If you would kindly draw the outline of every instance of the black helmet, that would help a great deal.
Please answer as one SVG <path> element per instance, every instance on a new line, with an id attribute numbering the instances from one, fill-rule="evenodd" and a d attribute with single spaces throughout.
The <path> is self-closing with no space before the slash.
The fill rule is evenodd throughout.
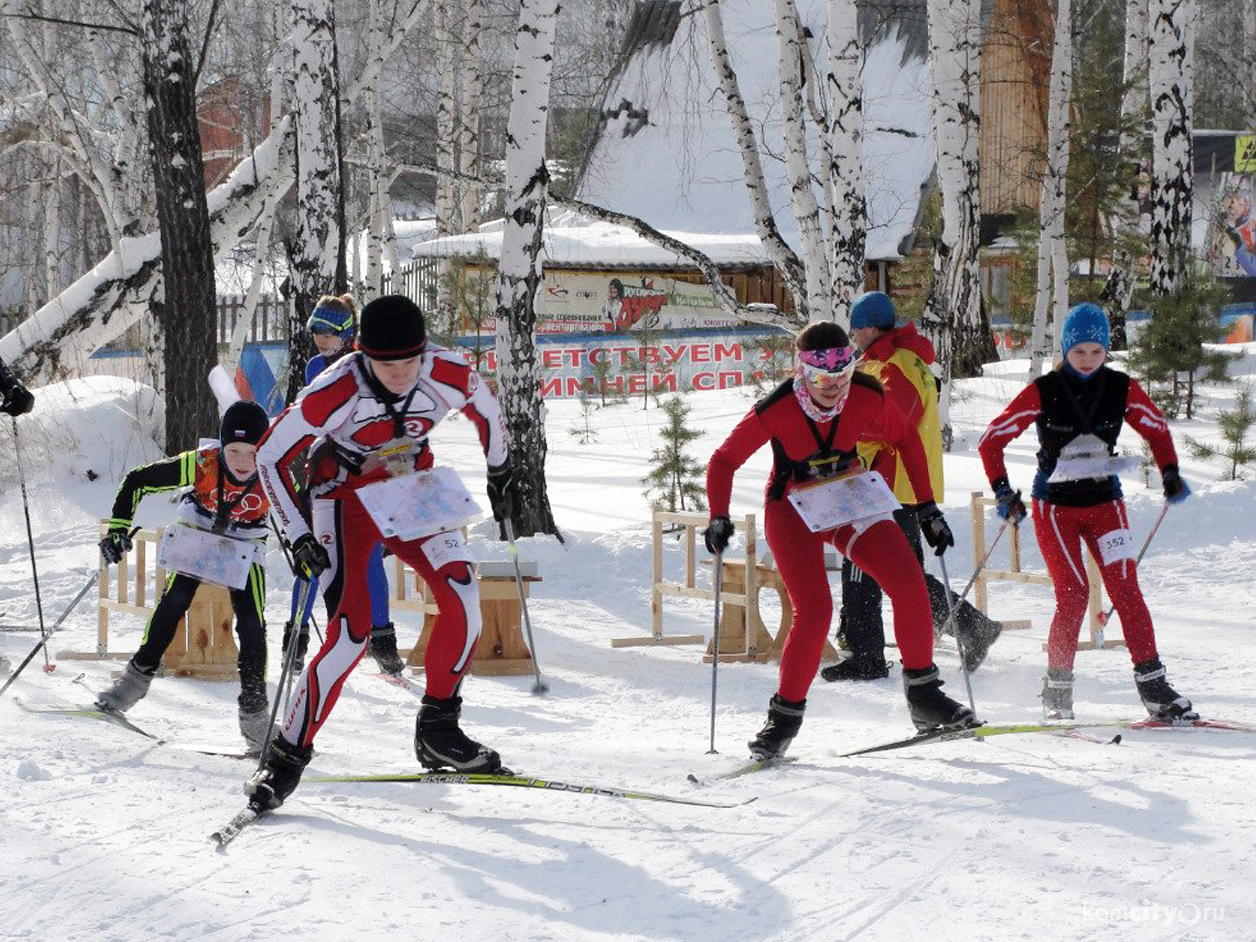
<path id="1" fill-rule="evenodd" d="M 415 303 L 403 295 L 390 295 L 377 298 L 368 303 L 361 311 L 358 338 L 358 348 L 369 357 L 379 360 L 399 360 L 421 355 L 425 347 L 426 336 L 424 315 Z"/>
<path id="2" fill-rule="evenodd" d="M 223 446 L 233 443 L 241 443 L 257 445 L 268 429 L 270 420 L 264 409 L 254 401 L 237 401 L 228 408 L 223 416 L 220 428 L 220 441 Z"/>

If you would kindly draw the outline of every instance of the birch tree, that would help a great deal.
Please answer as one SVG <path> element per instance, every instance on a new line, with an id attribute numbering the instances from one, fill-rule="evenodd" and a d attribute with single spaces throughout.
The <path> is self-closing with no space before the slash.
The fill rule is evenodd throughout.
<path id="1" fill-rule="evenodd" d="M 187 450 L 216 426 L 217 411 L 204 389 L 204 381 L 217 362 L 217 313 L 212 248 L 194 91 L 195 79 L 188 40 L 186 6 L 179 0 L 145 0 L 143 7 L 143 62 L 145 95 L 148 109 L 148 136 L 158 212 L 163 290 L 155 311 L 163 329 L 165 390 L 165 450 Z"/>
<path id="2" fill-rule="evenodd" d="M 1031 376 L 1040 376 L 1044 361 L 1050 362 L 1056 336 L 1068 306 L 1069 268 L 1065 235 L 1066 186 L 1068 171 L 1070 136 L 1071 90 L 1073 66 L 1073 34 L 1071 0 L 1058 0 L 1049 92 L 1046 164 L 1044 170 L 1040 203 L 1040 230 L 1038 250 L 1037 289 L 1031 344 Z M 1053 329 L 1047 329 L 1049 313 Z"/>
<path id="3" fill-rule="evenodd" d="M 480 47 L 483 28 L 483 0 L 467 0 L 465 8 L 462 57 L 463 67 L 461 80 L 462 90 L 459 153 L 459 168 L 464 176 L 472 173 L 478 166 L 480 158 L 480 114 L 483 96 L 483 70 Z M 481 193 L 478 187 L 464 183 L 462 187 L 461 214 L 461 227 L 464 232 L 474 231 L 479 226 Z"/>
<path id="4" fill-rule="evenodd" d="M 775 25 L 778 40 L 779 72 L 782 105 L 786 168 L 794 214 L 798 225 L 805 275 L 808 313 L 812 319 L 832 320 L 828 254 L 820 226 L 819 208 L 813 187 L 811 169 L 807 153 L 803 98 L 803 78 L 806 72 L 804 63 L 809 56 L 794 0 L 774 0 Z"/>
<path id="5" fill-rule="evenodd" d="M 1138 182 L 1144 164 L 1144 116 L 1148 107 L 1148 0 L 1125 0 L 1124 41 L 1119 159 L 1127 168 L 1130 184 L 1115 223 L 1120 237 L 1112 268 L 1101 295 L 1111 323 L 1113 349 L 1124 349 L 1127 345 L 1125 319 L 1133 294 L 1135 282 L 1133 269 L 1136 260 L 1128 243 L 1136 239 L 1140 228 L 1141 211 Z"/>
<path id="6" fill-rule="evenodd" d="M 829 120 L 827 129 L 829 169 L 827 183 L 831 190 L 830 270 L 834 311 L 848 310 L 854 297 L 863 290 L 866 247 L 866 201 L 861 159 L 863 135 L 862 55 L 858 29 L 857 6 L 850 0 L 829 0 L 827 34 L 829 57 L 825 83 Z"/>
<path id="7" fill-rule="evenodd" d="M 292 247 L 289 308 L 290 338 L 287 400 L 291 401 L 304 384 L 304 364 L 315 351 L 304 325 L 320 294 L 343 292 L 348 287 L 344 251 L 344 198 L 340 146 L 340 92 L 337 64 L 334 11 L 331 0 L 294 0 L 292 7 L 292 105 L 295 118 L 296 150 L 296 239 Z"/>
<path id="8" fill-rule="evenodd" d="M 702 7 L 711 58 L 725 101 L 743 165 L 743 177 L 748 193 L 757 234 L 766 252 L 781 276 L 794 299 L 799 321 L 805 324 L 808 318 L 806 279 L 803 263 L 781 235 L 772 212 L 764 173 L 759 155 L 759 146 L 731 60 L 726 39 L 720 0 L 705 0 Z"/>
<path id="9" fill-rule="evenodd" d="M 435 11 L 434 39 L 436 46 L 436 61 L 438 84 L 436 128 L 436 154 L 438 167 L 445 171 L 456 170 L 457 121 L 458 117 L 456 58 L 454 54 L 456 19 L 450 0 L 440 0 Z M 435 213 L 436 230 L 439 236 L 450 236 L 455 230 L 455 207 L 457 200 L 456 186 L 451 175 L 446 173 L 437 182 Z"/>
<path id="10" fill-rule="evenodd" d="M 558 533 L 548 498 L 544 467 L 547 448 L 544 423 L 545 412 L 540 390 L 540 371 L 533 334 L 535 323 L 534 297 L 541 277 L 540 254 L 549 175 L 544 157 L 558 0 L 522 0 L 515 39 L 515 58 L 506 145 L 505 222 L 498 275 L 496 350 L 499 392 L 504 411 L 512 469 L 520 497 L 513 511 L 513 525 L 517 534 Z"/>
<path id="11" fill-rule="evenodd" d="M 979 176 L 980 0 L 927 0 L 934 125 L 937 148 L 937 176 L 942 198 L 943 233 L 933 255 L 933 283 L 921 321 L 933 340 L 942 372 L 941 409 L 944 443 L 950 446 L 949 406 L 951 379 L 979 374 L 982 363 L 994 360 L 997 356 L 981 289 L 979 263 L 980 205 Z"/>
<path id="12" fill-rule="evenodd" d="M 1153 290 L 1162 295 L 1176 294 L 1190 262 L 1190 237 L 1193 190 L 1193 157 L 1192 82 L 1196 9 L 1194 0 L 1151 0 L 1149 10 L 1149 81 L 1152 112 L 1152 200 L 1150 280 Z"/>

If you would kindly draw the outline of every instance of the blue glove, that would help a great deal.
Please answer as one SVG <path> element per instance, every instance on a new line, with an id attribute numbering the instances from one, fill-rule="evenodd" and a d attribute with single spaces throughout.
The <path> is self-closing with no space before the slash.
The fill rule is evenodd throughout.
<path id="1" fill-rule="evenodd" d="M 1021 498 L 1019 491 L 1013 491 L 1006 477 L 1000 477 L 991 484 L 998 503 L 997 512 L 1002 519 L 1007 520 L 1016 526 L 1027 517 L 1027 510 Z"/>
<path id="2" fill-rule="evenodd" d="M 1166 501 L 1171 504 L 1182 503 L 1191 493 L 1191 489 L 1181 477 L 1177 465 L 1167 465 L 1162 471 L 1162 482 Z"/>

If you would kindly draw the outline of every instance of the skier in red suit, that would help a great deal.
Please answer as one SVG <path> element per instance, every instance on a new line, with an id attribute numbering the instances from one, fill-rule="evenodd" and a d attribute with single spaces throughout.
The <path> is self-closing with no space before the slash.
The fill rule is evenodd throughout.
<path id="1" fill-rule="evenodd" d="M 1189 699 L 1179 696 L 1168 683 L 1157 651 L 1152 621 L 1137 581 L 1135 554 L 1119 480 L 1115 475 L 1073 478 L 1056 473 L 1061 460 L 1114 454 L 1117 437 L 1126 423 L 1148 442 L 1161 472 L 1165 498 L 1170 504 L 1185 500 L 1191 491 L 1179 474 L 1172 437 L 1161 413 L 1134 379 L 1103 364 L 1111 338 L 1107 318 L 1098 306 L 1083 302 L 1069 312 L 1061 330 L 1062 365 L 1026 386 L 988 427 L 978 445 L 985 470 L 999 504 L 998 515 L 1016 524 L 1028 514 L 1018 492 L 1011 489 L 1003 457 L 1005 447 L 1032 424 L 1036 424 L 1040 446 L 1032 493 L 1033 526 L 1053 584 L 1057 604 L 1048 639 L 1048 668 L 1041 697 L 1047 718 L 1072 719 L 1073 666 L 1081 623 L 1087 608 L 1089 589 L 1082 552 L 1083 540 L 1101 564 L 1103 582 L 1120 618 L 1140 697 L 1152 716 L 1159 719 L 1197 719 Z"/>
<path id="2" fill-rule="evenodd" d="M 488 491 L 494 517 L 502 521 L 511 511 L 515 492 L 500 406 L 492 392 L 461 355 L 427 341 L 423 313 L 408 297 L 393 295 L 374 299 L 361 312 L 356 352 L 345 356 L 322 372 L 274 423 L 258 450 L 259 475 L 286 538 L 291 542 L 294 566 L 303 577 L 318 577 L 329 614 L 326 639 L 299 679 L 283 729 L 271 741 L 262 767 L 247 786 L 256 807 L 275 808 L 293 792 L 312 753 L 313 739 L 333 708 L 346 679 L 367 649 L 372 623 L 367 567 L 374 547 L 381 542 L 420 574 L 439 607 L 425 656 L 425 695 L 416 721 L 415 752 L 422 766 L 466 772 L 496 772 L 502 768 L 498 753 L 465 735 L 460 726 L 462 683 L 481 633 L 481 607 L 473 559 L 458 529 L 407 540 L 382 534 L 357 492 L 366 485 L 432 468 L 434 460 L 427 435 L 450 411 L 462 411 L 476 428 L 488 465 Z M 307 525 L 300 511 L 298 494 L 282 471 L 314 445 L 309 461 L 313 527 Z"/>
<path id="3" fill-rule="evenodd" d="M 955 542 L 937 504 L 919 435 L 874 379 L 854 372 L 855 352 L 845 331 L 834 323 L 811 323 L 797 338 L 798 374 L 755 405 L 712 456 L 706 478 L 711 521 L 703 536 L 710 552 L 723 552 L 735 531 L 728 514 L 734 472 L 769 441 L 775 460 L 766 491 L 765 532 L 794 610 L 792 626 L 781 658 L 779 687 L 769 703 L 767 724 L 748 745 L 753 756 L 765 762 L 783 755 L 801 726 L 808 690 L 818 668 L 824 640 L 832 618 L 833 601 L 824 566 L 824 545 L 829 542 L 877 581 L 894 603 L 894 630 L 902 661 L 904 686 L 912 719 L 919 731 L 975 725 L 973 711 L 945 695 L 932 655 L 932 617 L 922 569 L 904 535 L 889 513 L 813 534 L 785 495 L 798 485 L 855 469 L 858 463 L 857 446 L 864 441 L 882 444 L 877 459 L 891 462 L 900 455 L 919 499 L 917 510 L 924 538 L 939 555 Z"/>

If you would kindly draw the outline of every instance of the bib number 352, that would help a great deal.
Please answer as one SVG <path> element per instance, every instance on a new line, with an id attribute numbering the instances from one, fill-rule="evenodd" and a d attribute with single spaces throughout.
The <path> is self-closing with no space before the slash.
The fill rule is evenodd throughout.
<path id="1" fill-rule="evenodd" d="M 1097 541 L 1101 556 L 1103 567 L 1126 560 L 1132 560 L 1136 558 L 1136 550 L 1131 532 L 1127 529 L 1123 528 L 1107 532 L 1099 537 Z"/>

